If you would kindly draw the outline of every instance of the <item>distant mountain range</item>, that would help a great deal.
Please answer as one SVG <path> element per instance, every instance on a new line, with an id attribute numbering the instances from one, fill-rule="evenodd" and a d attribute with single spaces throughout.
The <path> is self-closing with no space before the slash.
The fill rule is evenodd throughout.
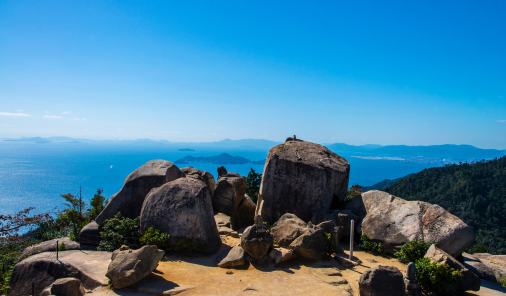
<path id="1" fill-rule="evenodd" d="M 198 163 L 226 164 L 243 164 L 247 163 L 258 164 L 264 164 L 265 160 L 256 161 L 252 161 L 243 157 L 237 156 L 232 156 L 226 153 L 215 156 L 205 157 L 199 157 L 187 156 L 174 162 L 176 164 Z"/>
<path id="2" fill-rule="evenodd" d="M 336 153 L 348 157 L 354 157 L 370 159 L 404 161 L 408 162 L 427 163 L 437 165 L 443 165 L 449 163 L 470 162 L 472 161 L 487 160 L 506 155 L 506 150 L 486 149 L 482 149 L 469 145 L 454 145 L 450 144 L 444 145 L 418 146 L 394 145 L 385 146 L 370 144 L 357 146 L 340 143 L 335 143 L 331 144 L 322 144 Z M 262 139 L 252 139 L 234 140 L 226 139 L 221 141 L 196 143 L 192 142 L 172 142 L 164 140 L 157 141 L 148 139 L 126 140 L 99 140 L 77 139 L 66 137 L 51 137 L 47 138 L 35 137 L 25 137 L 14 139 L 5 139 L 2 141 L 21 142 L 30 142 L 40 144 L 60 143 L 71 144 L 108 144 L 135 145 L 140 147 L 157 146 L 157 147 L 164 146 L 182 151 L 197 151 L 207 149 L 218 150 L 222 149 L 241 150 L 267 150 L 281 143 Z"/>

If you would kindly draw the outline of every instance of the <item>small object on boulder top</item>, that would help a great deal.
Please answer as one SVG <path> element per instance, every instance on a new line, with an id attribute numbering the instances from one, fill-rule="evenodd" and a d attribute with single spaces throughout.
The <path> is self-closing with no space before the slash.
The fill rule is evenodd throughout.
<path id="1" fill-rule="evenodd" d="M 227 175 L 228 172 L 224 166 L 220 166 L 220 168 L 219 166 L 217 170 L 218 172 L 218 176 L 221 177 Z"/>

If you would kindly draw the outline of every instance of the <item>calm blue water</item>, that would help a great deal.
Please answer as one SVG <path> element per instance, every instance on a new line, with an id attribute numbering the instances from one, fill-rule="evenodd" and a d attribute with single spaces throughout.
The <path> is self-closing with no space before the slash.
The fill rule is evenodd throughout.
<path id="1" fill-rule="evenodd" d="M 268 151 L 234 150 L 210 150 L 190 152 L 181 152 L 163 145 L 146 147 L 120 144 L 105 145 L 101 144 L 39 144 L 12 142 L 0 142 L 0 214 L 6 214 L 13 213 L 28 207 L 36 207 L 36 212 L 43 212 L 51 210 L 56 206 L 62 208 L 62 200 L 60 193 L 69 193 L 78 194 L 81 185 L 84 200 L 89 201 L 99 187 L 104 190 L 103 195 L 110 197 L 121 188 L 126 177 L 137 168 L 152 159 L 164 159 L 172 162 L 187 155 L 202 156 L 216 155 L 225 152 L 235 156 L 240 156 L 253 160 L 262 160 L 266 158 Z M 355 158 L 350 155 L 343 155 L 351 164 L 350 185 L 355 184 L 366 186 L 372 185 L 385 179 L 392 179 L 418 172 L 432 165 L 385 160 L 372 160 Z M 244 164 L 242 165 L 225 165 L 228 171 L 238 173 L 246 176 L 251 168 L 261 173 L 264 165 Z M 189 163 L 190 166 L 213 173 L 216 177 L 219 164 Z"/>

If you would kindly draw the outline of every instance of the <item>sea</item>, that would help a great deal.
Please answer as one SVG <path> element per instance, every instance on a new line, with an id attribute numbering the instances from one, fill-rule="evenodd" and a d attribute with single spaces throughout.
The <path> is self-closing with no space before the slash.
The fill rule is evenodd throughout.
<path id="1" fill-rule="evenodd" d="M 180 151 L 176 148 L 164 145 L 134 145 L 118 144 L 113 142 L 106 144 L 78 143 L 51 143 L 43 144 L 0 141 L 0 215 L 12 214 L 29 207 L 35 207 L 32 213 L 41 213 L 64 208 L 61 194 L 70 193 L 77 195 L 81 192 L 83 200 L 88 202 L 100 187 L 103 191 L 102 195 L 109 198 L 122 188 L 125 178 L 138 167 L 153 159 L 163 159 L 173 162 L 188 155 L 197 156 L 210 156 L 226 153 L 235 156 L 240 156 L 252 160 L 266 160 L 268 150 L 259 150 L 232 148 L 202 148 L 195 151 Z M 436 165 L 395 160 L 358 158 L 351 155 L 340 154 L 350 162 L 350 185 L 359 184 L 367 187 L 386 179 L 396 179 Z M 235 172 L 245 176 L 253 169 L 258 173 L 262 173 L 264 165 L 254 164 L 228 164 L 188 163 L 180 167 L 189 166 L 212 173 L 217 179 L 217 168 L 222 165 L 230 172 Z"/>

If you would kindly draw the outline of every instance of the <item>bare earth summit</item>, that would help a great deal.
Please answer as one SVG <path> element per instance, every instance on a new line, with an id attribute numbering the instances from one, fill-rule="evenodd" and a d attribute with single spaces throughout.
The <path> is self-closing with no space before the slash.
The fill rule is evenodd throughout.
<path id="1" fill-rule="evenodd" d="M 363 263 L 352 268 L 345 268 L 337 263 L 335 259 L 317 261 L 294 258 L 277 266 L 269 262 L 250 264 L 234 269 L 217 268 L 215 259 L 223 251 L 240 244 L 240 239 L 222 236 L 223 245 L 216 255 L 201 257 L 194 257 L 172 254 L 165 257 L 154 272 L 134 286 L 119 290 L 112 289 L 108 287 L 99 288 L 86 295 L 103 296 L 109 296 L 120 295 L 124 296 L 137 295 L 145 296 L 160 295 L 303 295 L 327 295 L 358 296 L 358 281 L 364 271 L 377 265 L 389 265 L 397 267 L 405 274 L 407 266 L 394 258 L 376 256 L 362 251 L 357 246 L 353 256 Z M 480 292 L 467 293 L 466 295 L 505 295 L 504 290 L 491 283 L 486 283 L 489 288 L 482 287 Z M 347 258 L 349 249 L 343 244 L 346 253 L 340 255 Z"/>

